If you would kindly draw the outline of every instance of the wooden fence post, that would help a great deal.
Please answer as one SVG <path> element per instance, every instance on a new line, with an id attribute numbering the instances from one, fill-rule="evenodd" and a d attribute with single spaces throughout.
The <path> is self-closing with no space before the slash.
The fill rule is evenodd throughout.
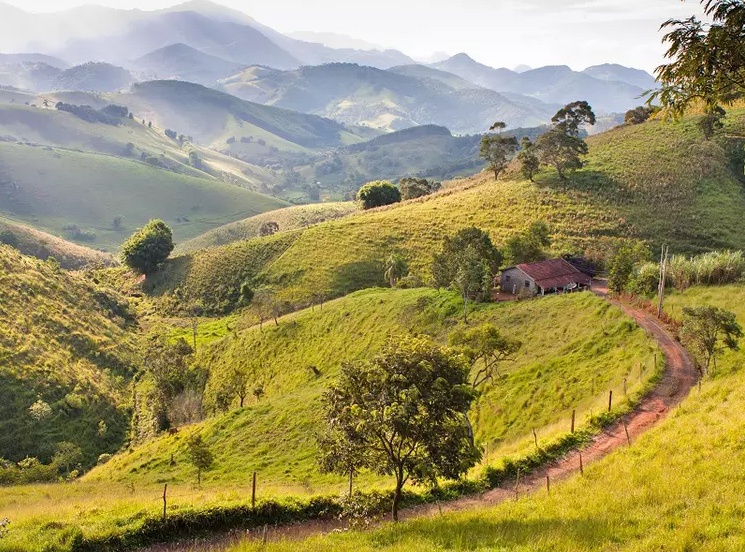
<path id="1" fill-rule="evenodd" d="M 627 440 L 627 442 L 629 446 L 631 445 L 630 436 L 628 430 L 627 425 L 625 420 L 623 420 L 623 425 L 625 433 Z"/>
<path id="2" fill-rule="evenodd" d="M 167 484 L 165 484 L 164 487 L 162 499 L 163 499 L 163 521 L 166 521 L 167 513 Z"/>
<path id="3" fill-rule="evenodd" d="M 550 477 L 547 473 L 546 478 L 546 483 L 547 493 L 550 494 Z"/>
<path id="4" fill-rule="evenodd" d="M 571 423 L 571 433 L 574 433 L 575 431 L 575 424 L 576 410 L 573 410 L 572 412 Z"/>
<path id="5" fill-rule="evenodd" d="M 533 435 L 536 448 L 539 448 L 537 434 L 535 428 L 532 428 Z"/>
<path id="6" fill-rule="evenodd" d="M 256 489 L 257 475 L 255 471 L 253 472 L 252 493 L 252 509 L 255 509 L 256 501 Z"/>
<path id="7" fill-rule="evenodd" d="M 354 470 L 350 468 L 349 477 L 349 495 L 350 499 L 352 497 L 353 489 L 353 476 Z"/>
<path id="8" fill-rule="evenodd" d="M 579 459 L 580 473 L 583 477 L 584 473 L 583 464 L 583 459 L 582 454 L 583 453 L 579 452 Z"/>
<path id="9" fill-rule="evenodd" d="M 612 410 L 612 402 L 613 392 L 614 391 L 610 390 L 609 395 L 608 412 L 611 412 Z"/>

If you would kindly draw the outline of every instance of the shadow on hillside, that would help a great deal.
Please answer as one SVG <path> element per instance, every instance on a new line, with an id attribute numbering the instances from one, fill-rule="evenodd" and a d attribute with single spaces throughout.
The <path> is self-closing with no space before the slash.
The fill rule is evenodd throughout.
<path id="1" fill-rule="evenodd" d="M 336 294 L 345 295 L 363 289 L 385 285 L 383 264 L 379 261 L 375 260 L 363 260 L 342 265 L 334 270 L 333 278 L 331 288 Z"/>
<path id="2" fill-rule="evenodd" d="M 616 537 L 610 529 L 608 524 L 599 519 L 572 519 L 548 518 L 533 520 L 510 519 L 501 521 L 493 521 L 483 516 L 464 519 L 458 517 L 439 519 L 433 529 L 432 520 L 397 526 L 374 540 L 379 544 L 392 544 L 399 542 L 431 543 L 431 549 L 445 549 L 466 548 L 470 550 L 492 548 L 497 549 L 518 547 L 532 550 L 540 541 L 563 542 L 579 549 L 593 549 L 616 541 Z"/>
<path id="3" fill-rule="evenodd" d="M 193 257 L 190 255 L 186 255 L 168 259 L 155 274 L 150 275 L 145 281 L 142 287 L 144 292 L 149 295 L 159 297 L 172 292 L 183 285 L 191 269 L 193 262 Z"/>

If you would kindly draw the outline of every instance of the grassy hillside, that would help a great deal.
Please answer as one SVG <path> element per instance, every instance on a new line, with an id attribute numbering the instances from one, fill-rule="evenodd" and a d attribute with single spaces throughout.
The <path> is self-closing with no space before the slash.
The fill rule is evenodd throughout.
<path id="1" fill-rule="evenodd" d="M 153 81 L 134 85 L 131 93 L 120 95 L 121 102 L 130 106 L 138 114 L 142 113 L 161 126 L 174 128 L 183 133 L 194 136 L 200 143 L 220 148 L 225 147 L 228 137 L 252 136 L 280 149 L 299 152 L 330 146 L 337 146 L 358 142 L 375 135 L 372 131 L 353 127 L 348 128 L 332 120 L 244 101 L 231 95 L 194 84 L 178 81 Z"/>
<path id="2" fill-rule="evenodd" d="M 739 551 L 745 546 L 745 528 L 742 522 L 742 496 L 745 490 L 741 467 L 745 462 L 741 429 L 745 421 L 745 375 L 742 371 L 745 352 L 727 352 L 719 361 L 720 372 L 704 382 L 701 392 L 696 391 L 660 425 L 638 439 L 631 448 L 617 451 L 597 464 L 585 469 L 585 478 L 575 476 L 566 482 L 553 486 L 549 497 L 545 492 L 497 507 L 485 508 L 387 527 L 377 531 L 319 538 L 306 542 L 263 547 L 273 552 L 301 549 L 311 551 L 422 551 L 436 549 L 459 550 L 523 550 L 573 552 L 603 550 L 626 551 L 658 550 Z M 724 288 L 692 289 L 670 299 L 678 312 L 681 306 L 709 304 L 736 310 L 739 322 L 745 324 L 745 287 L 729 286 Z M 234 547 L 233 552 L 255 550 L 254 546 Z"/>
<path id="3" fill-rule="evenodd" d="M 352 202 L 344 203 L 324 203 L 290 207 L 272 211 L 219 227 L 186 242 L 179 244 L 174 251 L 174 255 L 182 255 L 195 252 L 210 247 L 229 244 L 234 242 L 248 240 L 258 237 L 261 226 L 267 222 L 277 222 L 280 231 L 285 231 L 298 229 L 349 215 L 357 211 L 357 206 Z"/>
<path id="4" fill-rule="evenodd" d="M 45 98 L 52 106 L 58 101 L 87 103 L 93 96 L 78 98 L 66 92 L 38 97 L 30 96 L 29 101 L 38 103 L 38 107 L 27 106 L 18 101 L 10 103 L 13 97 L 0 99 L 0 135 L 3 141 L 17 142 L 105 154 L 135 160 L 147 159 L 162 169 L 211 180 L 219 180 L 255 190 L 259 190 L 274 183 L 277 178 L 262 168 L 196 145 L 188 140 L 182 142 L 167 137 L 162 128 L 146 126 L 139 117 L 134 119 L 120 118 L 117 126 L 85 121 L 70 113 L 42 107 Z M 196 151 L 201 163 L 198 168 L 190 161 L 189 153 Z"/>
<path id="5" fill-rule="evenodd" d="M 91 265 L 112 265 L 117 261 L 109 254 L 78 245 L 49 234 L 36 230 L 31 227 L 0 218 L 0 243 L 13 247 L 25 255 L 31 256 L 44 261 L 52 256 L 59 262 L 61 267 L 65 269 L 76 269 Z"/>
<path id="6" fill-rule="evenodd" d="M 7 143 L 0 143 L 0 215 L 13 219 L 73 240 L 113 251 L 136 228 L 143 225 L 151 218 L 162 218 L 173 228 L 176 241 L 190 238 L 218 226 L 256 214 L 284 206 L 284 202 L 227 184 L 186 176 L 155 168 L 145 163 L 105 155 Z M 114 223 L 115 217 L 123 217 L 118 229 Z M 80 232 L 70 231 L 70 225 L 75 225 Z"/>
<path id="7" fill-rule="evenodd" d="M 552 171 L 543 171 L 533 183 L 518 179 L 495 180 L 486 173 L 454 185 L 433 196 L 332 221 L 304 230 L 279 259 L 261 269 L 263 281 L 277 288 L 282 298 L 296 304 L 308 304 L 314 295 L 338 296 L 365 287 L 382 284 L 384 259 L 394 250 L 406 255 L 412 272 L 427 280 L 432 253 L 438 249 L 444 236 L 471 224 L 488 230 L 497 245 L 536 220 L 545 220 L 550 226 L 557 251 L 576 250 L 595 251 L 607 248 L 609 243 L 620 238 L 643 240 L 656 247 L 665 242 L 676 252 L 745 247 L 740 215 L 745 208 L 745 194 L 738 175 L 742 173 L 742 156 L 735 147 L 704 139 L 694 117 L 679 123 L 651 122 L 620 128 L 589 139 L 590 151 L 585 168 L 572 175 L 568 182 L 561 182 Z M 219 278 L 235 287 L 241 283 L 223 268 Z M 735 121 L 743 120 L 745 112 L 739 111 L 732 116 Z M 205 287 L 200 296 L 209 294 Z"/>
<path id="8" fill-rule="evenodd" d="M 0 457 L 17 462 L 30 455 L 47 462 L 60 441 L 77 443 L 85 451 L 85 465 L 93 465 L 99 453 L 116 451 L 124 441 L 128 427 L 128 416 L 125 399 L 128 379 L 133 373 L 134 346 L 129 335 L 134 322 L 126 307 L 119 299 L 80 277 L 63 272 L 53 264 L 23 256 L 10 247 L 0 245 L 0 349 Z M 52 410 L 47 416 L 37 419 L 30 415 L 29 408 L 38 400 L 48 403 Z"/>
<path id="9" fill-rule="evenodd" d="M 340 479 L 317 474 L 315 437 L 319 427 L 319 397 L 337 375 L 342 361 L 373 356 L 391 335 L 409 332 L 430 334 L 443 342 L 458 323 L 462 307 L 455 295 L 427 290 L 375 290 L 365 291 L 283 319 L 277 327 L 273 324 L 241 330 L 242 321 L 234 319 L 222 325 L 206 325 L 202 330 L 197 363 L 210 369 L 205 395 L 205 408 L 219 415 L 188 431 L 200 430 L 217 455 L 217 467 L 206 476 L 210 484 L 246 481 L 254 469 L 261 473 L 262 487 L 297 493 L 333 489 Z M 495 455 L 530 448 L 530 427 L 541 428 L 541 439 L 565 432 L 569 413 L 576 407 L 582 419 L 603 408 L 609 388 L 620 389 L 624 377 L 629 377 L 631 394 L 651 375 L 655 346 L 621 312 L 589 293 L 523 303 L 482 305 L 474 316 L 475 321 L 491 321 L 525 342 L 516 362 L 503 366 L 504 375 L 496 384 L 487 387 L 472 412 L 477 438 Z M 142 485 L 161 481 L 188 482 L 193 472 L 184 455 L 184 436 L 164 436 L 118 456 L 85 477 L 89 481 L 135 481 Z M 245 409 L 237 409 L 237 397 L 225 395 L 227 382 L 235 368 L 250 373 L 251 387 L 262 385 L 266 395 L 257 402 L 252 396 Z M 223 415 L 218 408 L 226 400 L 234 409 Z M 380 478 L 362 478 L 368 485 L 380 482 Z M 647 368 L 643 375 L 638 372 L 641 364 Z"/>

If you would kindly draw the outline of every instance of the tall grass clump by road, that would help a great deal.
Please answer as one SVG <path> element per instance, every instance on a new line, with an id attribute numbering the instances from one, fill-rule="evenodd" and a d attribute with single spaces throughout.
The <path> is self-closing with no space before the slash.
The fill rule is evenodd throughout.
<path id="1" fill-rule="evenodd" d="M 291 550 L 345 552 L 422 552 L 432 550 L 525 550 L 545 552 L 570 552 L 611 551 L 638 552 L 652 550 L 717 552 L 742 550 L 745 546 L 744 511 L 741 498 L 745 490 L 745 482 L 740 468 L 745 462 L 741 428 L 745 422 L 745 374 L 742 370 L 745 352 L 728 352 L 719 359 L 720 371 L 704 381 L 701 392 L 696 390 L 660 424 L 636 440 L 631 447 L 620 449 L 596 464 L 586 468 L 584 477 L 577 474 L 566 481 L 552 485 L 550 494 L 543 490 L 517 501 L 511 500 L 494 507 L 483 506 L 467 511 L 386 526 L 370 532 L 353 532 L 318 537 L 300 542 L 286 542 L 262 546 L 261 551 L 282 552 Z M 669 299 L 678 312 L 682 306 L 712 305 L 736 310 L 739 323 L 745 323 L 745 286 L 725 286 L 714 288 L 692 288 Z M 232 547 L 231 552 L 248 552 L 260 549 L 257 542 Z"/>

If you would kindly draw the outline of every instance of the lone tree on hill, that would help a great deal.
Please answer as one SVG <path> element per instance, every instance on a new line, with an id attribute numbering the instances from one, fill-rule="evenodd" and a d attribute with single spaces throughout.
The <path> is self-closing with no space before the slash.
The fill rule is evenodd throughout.
<path id="1" fill-rule="evenodd" d="M 486 323 L 473 328 L 456 330 L 449 336 L 449 345 L 464 355 L 470 363 L 474 372 L 471 386 L 476 389 L 488 381 L 493 381 L 495 375 L 499 376 L 499 365 L 506 361 L 513 360 L 515 354 L 522 346 L 522 342 L 503 336 L 496 326 L 490 323 Z"/>
<path id="2" fill-rule="evenodd" d="M 415 483 L 436 482 L 438 478 L 457 479 L 465 473 L 481 459 L 481 450 L 474 444 L 467 413 L 478 393 L 468 384 L 469 368 L 464 358 L 425 339 L 407 337 L 391 341 L 375 359 L 343 364 L 340 380 L 324 395 L 326 431 L 319 439 L 322 472 L 346 474 L 366 468 L 379 474 L 395 476 L 396 482 L 392 506 L 392 516 L 396 522 L 403 487 L 410 479 Z"/>
<path id="3" fill-rule="evenodd" d="M 452 288 L 459 292 L 464 302 L 464 320 L 467 324 L 468 306 L 468 301 L 471 297 L 477 300 L 489 300 L 493 275 L 498 271 L 503 259 L 501 252 L 494 246 L 488 234 L 484 231 L 474 227 L 462 229 L 452 236 L 445 238 L 441 251 L 434 255 L 432 269 L 435 288 Z"/>
<path id="4" fill-rule="evenodd" d="M 534 182 L 534 177 L 540 168 L 540 160 L 537 155 L 535 145 L 530 139 L 529 137 L 523 137 L 521 144 L 521 150 L 517 157 L 518 160 L 521 166 L 521 171 L 524 177 L 529 179 L 530 182 Z"/>
<path id="5" fill-rule="evenodd" d="M 208 445 L 203 440 L 200 434 L 192 434 L 187 441 L 187 452 L 190 462 L 197 470 L 197 484 L 201 487 L 201 478 L 202 472 L 210 469 L 214 462 L 214 457 Z"/>
<path id="6" fill-rule="evenodd" d="M 500 131 L 496 134 L 487 134 L 483 136 L 480 146 L 480 156 L 487 161 L 489 170 L 494 171 L 495 179 L 498 179 L 500 174 L 506 169 L 510 161 L 519 148 L 517 138 L 513 136 L 502 135 L 501 131 L 506 128 L 506 124 L 502 122 L 496 122 L 489 129 Z"/>
<path id="7" fill-rule="evenodd" d="M 708 111 L 742 97 L 745 90 L 745 49 L 742 38 L 745 25 L 745 4 L 738 0 L 701 0 L 706 16 L 711 19 L 711 23 L 704 23 L 694 16 L 683 20 L 669 19 L 660 28 L 669 30 L 662 40 L 669 45 L 665 57 L 671 62 L 659 66 L 655 71 L 660 88 L 650 94 L 648 103 L 658 100 L 662 106 L 674 115 L 681 116 L 691 104 L 702 102 Z"/>
<path id="8" fill-rule="evenodd" d="M 152 274 L 168 258 L 174 247 L 171 229 L 161 220 L 152 220 L 144 227 L 136 231 L 121 247 L 121 254 L 124 264 L 135 270 L 147 275 Z"/>
<path id="9" fill-rule="evenodd" d="M 705 306 L 703 307 L 691 308 L 687 307 L 683 309 L 684 320 L 681 332 L 681 341 L 689 347 L 698 360 L 702 362 L 703 372 L 708 373 L 711 362 L 714 361 L 714 371 L 716 371 L 716 356 L 726 349 L 739 350 L 739 340 L 743 335 L 742 329 L 733 313 L 717 307 Z"/>
<path id="10" fill-rule="evenodd" d="M 556 113 L 552 120 L 554 127 L 538 138 L 535 147 L 541 163 L 555 168 L 561 180 L 566 180 L 566 171 L 582 168 L 583 164 L 581 157 L 589 152 L 586 142 L 580 136 L 580 131 L 585 124 L 593 125 L 596 121 L 595 115 L 587 102 L 579 101 L 567 105 Z"/>
<path id="11" fill-rule="evenodd" d="M 259 235 L 262 237 L 271 236 L 279 231 L 279 223 L 272 221 L 268 221 L 261 224 L 259 230 Z"/>
<path id="12" fill-rule="evenodd" d="M 373 181 L 362 186 L 359 190 L 357 195 L 357 199 L 364 210 L 396 203 L 401 202 L 401 194 L 398 188 L 389 181 Z"/>

